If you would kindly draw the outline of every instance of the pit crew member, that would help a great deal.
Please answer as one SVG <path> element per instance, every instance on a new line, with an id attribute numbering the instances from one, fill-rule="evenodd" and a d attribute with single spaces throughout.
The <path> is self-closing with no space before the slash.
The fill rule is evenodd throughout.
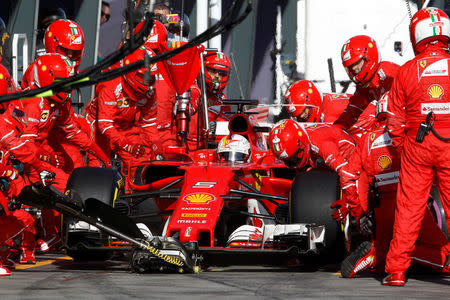
<path id="1" fill-rule="evenodd" d="M 430 7 L 422 9 L 415 13 L 410 24 L 410 38 L 416 57 L 401 66 L 394 81 L 390 94 L 389 110 L 393 113 L 387 116 L 387 123 L 394 145 L 401 154 L 401 163 L 400 178 L 398 186 L 393 238 L 390 245 L 386 261 L 386 271 L 389 275 L 383 279 L 383 285 L 403 286 L 405 282 L 405 273 L 411 262 L 411 254 L 419 234 L 420 227 L 423 221 L 428 197 L 435 176 L 446 217 L 450 215 L 450 192 L 449 188 L 450 148 L 448 140 L 450 136 L 450 104 L 449 65 L 450 55 L 447 50 L 450 39 L 450 20 L 446 13 L 437 8 Z"/>
<path id="2" fill-rule="evenodd" d="M 341 206 L 338 210 L 333 213 L 333 217 L 338 221 L 342 221 L 348 213 L 354 216 L 362 232 L 369 233 L 371 237 L 370 241 L 365 241 L 343 261 L 341 268 L 342 277 L 351 278 L 357 273 L 367 269 L 374 269 L 378 273 L 383 273 L 385 266 L 386 256 L 393 231 L 395 205 L 400 166 L 400 156 L 392 144 L 392 140 L 385 126 L 385 116 L 388 112 L 377 109 L 378 119 L 382 119 L 380 128 L 369 132 L 363 135 L 349 161 L 345 171 L 355 176 L 349 178 L 346 199 L 337 200 L 332 206 Z M 438 271 L 449 273 L 450 269 L 444 266 L 446 258 L 449 254 L 447 247 L 448 241 L 434 220 L 429 210 L 427 209 L 413 256 L 416 262 L 432 268 Z M 363 228 L 370 224 L 367 216 L 371 210 L 375 211 L 375 231 L 373 235 L 370 227 Z M 371 181 L 374 189 L 369 197 L 369 185 Z M 388 99 L 385 95 L 379 104 Z"/>
<path id="3" fill-rule="evenodd" d="M 337 172 L 340 176 L 341 184 L 341 188 L 345 191 L 346 187 L 342 181 L 345 175 L 344 166 L 348 165 L 348 160 L 354 149 L 355 145 L 353 138 L 344 131 L 334 125 L 324 124 L 318 124 L 309 127 L 290 119 L 286 119 L 279 122 L 272 127 L 268 139 L 269 147 L 276 157 L 282 161 L 287 167 L 294 168 L 299 170 L 308 166 L 315 167 L 325 166 Z"/>
<path id="4" fill-rule="evenodd" d="M 327 93 L 321 94 L 313 82 L 306 80 L 302 80 L 295 82 L 287 89 L 284 97 L 288 112 L 293 119 L 299 122 L 326 122 L 332 123 L 341 115 L 348 104 L 350 95 L 348 94 L 333 94 Z"/>
<path id="5" fill-rule="evenodd" d="M 376 101 L 380 99 L 391 87 L 399 66 L 391 62 L 385 61 L 381 61 L 376 42 L 371 37 L 364 35 L 359 35 L 353 37 L 346 41 L 341 50 L 341 56 L 343 65 L 349 77 L 356 85 L 356 89 L 354 95 L 349 98 L 349 104 L 345 110 L 334 123 L 349 132 L 352 136 L 356 137 L 373 126 L 376 121 L 375 115 L 376 107 Z"/>

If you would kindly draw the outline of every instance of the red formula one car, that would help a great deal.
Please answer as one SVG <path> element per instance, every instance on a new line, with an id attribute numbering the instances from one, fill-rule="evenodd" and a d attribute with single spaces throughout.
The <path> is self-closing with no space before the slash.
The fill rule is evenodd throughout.
<path id="1" fill-rule="evenodd" d="M 332 219 L 330 206 L 340 195 L 337 173 L 326 170 L 314 170 L 297 174 L 275 159 L 265 145 L 263 133 L 270 128 L 258 126 L 254 115 L 243 112 L 242 106 L 256 103 L 249 100 L 228 102 L 238 105 L 238 109 L 228 122 L 229 136 L 238 135 L 249 141 L 251 156 L 244 162 L 220 160 L 216 149 L 203 149 L 187 152 L 184 147 L 176 147 L 168 150 L 177 159 L 168 161 L 150 161 L 126 170 L 126 180 L 132 192 L 121 193 L 122 180 L 112 170 L 97 168 L 80 168 L 73 173 L 68 181 L 67 192 L 75 202 L 86 206 L 86 200 L 94 198 L 131 219 L 144 234 L 145 239 L 156 252 L 134 248 L 130 263 L 133 269 L 138 271 L 167 270 L 178 270 L 182 264 L 188 271 L 213 265 L 248 264 L 279 265 L 306 256 L 310 258 L 305 262 L 311 262 L 314 257 L 334 257 L 339 260 L 344 248 L 341 227 Z M 127 250 L 126 244 L 86 223 L 72 218 L 66 218 L 66 246 L 69 254 L 76 258 L 106 257 L 114 250 Z M 115 223 L 106 213 L 102 214 L 96 209 L 93 215 L 118 230 L 131 231 L 120 227 L 124 222 Z"/>

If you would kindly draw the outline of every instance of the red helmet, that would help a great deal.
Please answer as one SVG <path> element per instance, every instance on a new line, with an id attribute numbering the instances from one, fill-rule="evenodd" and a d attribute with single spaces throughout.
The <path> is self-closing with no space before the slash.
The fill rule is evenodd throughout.
<path id="1" fill-rule="evenodd" d="M 204 59 L 205 73 L 205 81 L 207 89 L 214 94 L 223 92 L 226 86 L 228 81 L 231 68 L 231 64 L 229 59 L 224 53 L 220 52 L 210 52 L 205 55 Z M 218 81 L 214 80 L 208 72 L 216 72 L 223 77 Z"/>
<path id="2" fill-rule="evenodd" d="M 155 20 L 151 31 L 145 43 L 148 44 L 151 49 L 158 49 L 158 44 L 162 42 L 166 42 L 167 40 L 168 35 L 166 27 L 160 22 Z M 136 28 L 136 30 L 137 30 L 140 24 L 144 22 L 143 20 Z"/>
<path id="3" fill-rule="evenodd" d="M 0 95 L 3 95 L 15 91 L 15 88 L 10 75 L 8 71 L 4 66 L 0 64 Z M 0 112 L 1 112 L 5 111 L 7 107 L 10 102 L 3 102 L 1 103 L 0 104 Z"/>
<path id="4" fill-rule="evenodd" d="M 14 85 L 12 81 L 11 77 L 8 71 L 4 66 L 0 64 L 0 95 L 6 94 L 10 92 L 15 91 Z"/>
<path id="5" fill-rule="evenodd" d="M 447 44 L 450 39 L 450 21 L 448 16 L 445 12 L 438 8 L 428 7 L 417 11 L 412 18 L 410 25 L 410 38 L 415 54 L 422 52 L 429 41 L 441 41 Z"/>
<path id="6" fill-rule="evenodd" d="M 17 130 L 18 134 L 22 133 L 27 124 L 27 120 L 23 105 L 21 101 L 19 100 L 15 100 L 8 102 L 8 104 L 5 112 L 3 115 L 3 119 L 6 125 L 12 129 Z"/>
<path id="7" fill-rule="evenodd" d="M 83 32 L 80 26 L 76 23 L 70 20 L 66 19 L 60 19 L 52 23 L 47 29 L 45 33 L 45 40 L 44 38 L 45 48 L 47 53 L 58 53 L 66 56 L 75 62 L 75 66 L 78 67 L 81 62 L 82 54 L 83 56 L 84 44 L 85 44 Z"/>
<path id="8" fill-rule="evenodd" d="M 74 69 L 73 62 L 66 57 L 59 54 L 54 53 L 52 54 L 46 54 L 39 57 L 31 64 L 29 68 L 34 68 L 32 69 L 34 81 L 30 84 L 32 88 L 41 88 L 47 86 L 51 84 L 55 81 L 67 78 L 74 75 Z M 64 92 L 60 92 L 55 95 L 46 98 L 54 101 L 60 103 L 64 103 L 71 98 L 72 92 L 68 93 Z"/>
<path id="9" fill-rule="evenodd" d="M 127 93 L 133 100 L 137 100 L 139 97 L 139 95 L 145 95 L 153 84 L 155 82 L 146 78 L 145 74 L 148 70 L 144 67 L 137 70 L 124 74 L 123 76 L 125 84 L 125 89 Z M 150 49 L 149 45 L 145 43 L 140 47 L 132 53 L 127 56 L 123 59 L 123 66 L 131 64 L 144 59 L 144 54 L 146 53 L 150 56 L 155 56 L 155 53 Z M 156 64 L 150 65 L 150 75 L 156 75 L 157 71 Z"/>
<path id="10" fill-rule="evenodd" d="M 376 43 L 370 36 L 360 35 L 359 36 L 355 36 L 346 41 L 342 48 L 341 55 L 342 61 L 346 71 L 350 79 L 357 84 L 364 85 L 370 81 L 377 71 L 380 60 Z M 352 66 L 360 62 L 360 59 L 364 61 L 361 71 L 356 74 L 353 73 Z"/>
<path id="11" fill-rule="evenodd" d="M 296 118 L 300 122 L 320 122 L 321 117 L 322 97 L 320 93 L 316 87 L 311 81 L 306 80 L 302 80 L 294 83 L 289 87 L 285 94 L 285 101 L 288 106 L 288 111 L 292 118 Z M 309 111 L 306 111 L 307 115 L 302 117 L 302 113 L 309 107 Z"/>
<path id="12" fill-rule="evenodd" d="M 274 125 L 270 132 L 268 137 L 269 147 L 276 157 L 284 162 L 288 167 L 292 168 L 296 167 L 301 168 L 307 165 L 310 155 L 310 143 L 307 135 L 303 128 L 295 121 L 290 119 L 283 120 Z"/>

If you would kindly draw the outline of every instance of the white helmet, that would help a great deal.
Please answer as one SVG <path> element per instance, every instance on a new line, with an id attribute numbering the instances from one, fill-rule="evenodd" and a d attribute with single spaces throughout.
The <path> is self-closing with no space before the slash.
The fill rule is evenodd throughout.
<path id="1" fill-rule="evenodd" d="M 410 24 L 410 38 L 415 54 L 421 53 L 428 42 L 437 40 L 446 43 L 450 41 L 450 20 L 447 14 L 439 8 L 429 7 L 418 10 L 414 15 Z"/>
<path id="2" fill-rule="evenodd" d="M 232 162 L 238 162 L 242 163 L 247 162 L 250 156 L 251 152 L 251 147 L 249 142 L 246 138 L 238 134 L 234 134 L 229 137 L 227 136 L 221 139 L 219 143 L 217 151 L 219 156 L 223 161 Z"/>

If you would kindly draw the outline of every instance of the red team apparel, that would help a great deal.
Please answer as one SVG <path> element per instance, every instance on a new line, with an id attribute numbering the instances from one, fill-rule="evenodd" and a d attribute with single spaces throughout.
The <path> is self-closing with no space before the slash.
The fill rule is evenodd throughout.
<path id="1" fill-rule="evenodd" d="M 415 141 L 419 126 L 429 112 L 433 111 L 435 118 L 433 127 L 441 136 L 450 137 L 450 84 L 449 65 L 450 55 L 443 48 L 443 44 L 439 41 L 437 45 L 431 45 L 423 52 L 401 67 L 394 82 L 390 95 L 389 109 L 393 114 L 388 116 L 388 127 L 391 133 L 394 146 L 398 148 L 401 153 L 401 160 L 400 181 L 397 196 L 397 208 L 395 218 L 394 233 L 386 263 L 386 272 L 391 273 L 404 272 L 409 266 L 411 261 L 410 257 L 420 230 L 426 209 L 427 201 L 433 181 L 433 175 L 436 178 L 446 216 L 450 215 L 450 153 L 448 143 L 440 140 L 433 134 L 429 133 L 421 144 Z"/>

